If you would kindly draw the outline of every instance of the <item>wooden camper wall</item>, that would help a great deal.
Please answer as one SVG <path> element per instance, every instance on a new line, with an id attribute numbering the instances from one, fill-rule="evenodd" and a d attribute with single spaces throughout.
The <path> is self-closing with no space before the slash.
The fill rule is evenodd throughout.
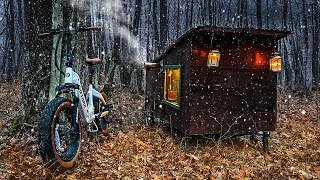
<path id="1" fill-rule="evenodd" d="M 154 68 L 147 71 L 147 99 L 151 99 L 149 103 L 153 105 L 154 114 L 158 117 L 169 122 L 175 127 L 184 133 L 187 131 L 190 124 L 188 123 L 190 118 L 189 109 L 189 103 L 190 93 L 189 84 L 191 65 L 191 42 L 192 40 L 191 37 L 182 41 L 177 45 L 173 47 L 170 51 L 166 52 L 166 55 L 159 59 L 160 68 Z M 165 67 L 171 65 L 181 65 L 181 102 L 179 110 L 163 103 L 162 102 L 164 94 L 164 71 Z M 163 108 L 158 108 L 160 104 Z"/>
<path id="2" fill-rule="evenodd" d="M 284 31 L 262 30 L 250 30 L 248 34 L 246 29 L 217 28 L 213 27 L 198 27 L 190 30 L 181 37 L 161 55 L 152 62 L 161 64 L 159 68 L 147 68 L 146 100 L 148 100 L 147 104 L 153 112 L 156 118 L 160 118 L 168 122 L 174 127 L 186 135 L 196 135 L 230 133 L 238 133 L 254 131 L 274 131 L 276 123 L 277 79 L 277 74 L 270 71 L 268 63 L 272 52 L 275 52 L 277 48 L 277 41 L 281 38 L 286 36 L 290 32 Z M 164 95 L 164 73 L 165 67 L 171 65 L 181 65 L 181 103 L 179 109 L 175 108 L 163 103 Z M 207 57 L 209 50 L 218 49 L 221 53 L 220 67 L 216 68 L 208 68 L 206 64 Z M 196 49 L 202 52 L 196 56 L 193 51 Z M 257 63 L 256 59 L 263 59 L 263 63 Z"/>
<path id="3" fill-rule="evenodd" d="M 191 78 L 190 82 L 191 86 L 191 94 L 190 109 L 191 119 L 190 134 L 194 135 L 201 134 L 209 134 L 213 132 L 216 134 L 225 133 L 237 133 L 241 132 L 263 130 L 270 131 L 275 129 L 276 113 L 276 88 L 277 82 L 276 73 L 270 71 L 268 63 L 272 53 L 277 45 L 275 39 L 271 38 L 238 36 L 216 35 L 211 43 L 210 34 L 199 34 L 193 38 L 193 46 L 201 51 L 208 52 L 211 48 L 218 49 L 221 53 L 221 59 L 219 68 L 208 68 L 206 65 L 206 54 L 202 55 L 201 54 L 193 55 L 192 59 Z M 254 52 L 264 56 L 264 62 L 258 66 L 255 63 Z"/>

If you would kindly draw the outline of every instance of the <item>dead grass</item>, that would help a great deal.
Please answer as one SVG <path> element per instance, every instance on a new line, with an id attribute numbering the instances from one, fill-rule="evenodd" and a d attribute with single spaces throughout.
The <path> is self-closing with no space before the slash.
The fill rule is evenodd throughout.
<path id="1" fill-rule="evenodd" d="M 113 99 L 115 119 L 122 119 L 123 126 L 130 127 L 122 130 L 118 134 L 101 143 L 94 140 L 94 136 L 88 134 L 85 140 L 81 155 L 74 168 L 66 170 L 59 168 L 52 170 L 46 168 L 37 152 L 36 131 L 31 129 L 26 132 L 5 138 L 6 148 L 0 150 L 0 175 L 7 179 L 21 178 L 26 179 L 42 178 L 47 180 L 52 178 L 59 179 L 143 179 L 291 179 L 320 179 L 320 127 L 316 122 L 315 102 L 311 100 L 307 101 L 292 97 L 290 104 L 284 103 L 283 99 L 280 105 L 277 131 L 270 136 L 270 154 L 263 154 L 261 141 L 254 143 L 246 137 L 216 141 L 212 139 L 206 139 L 193 143 L 193 147 L 189 152 L 185 152 L 180 146 L 181 138 L 174 136 L 166 128 L 146 127 L 141 124 L 141 119 L 143 103 L 143 98 L 132 94 L 126 90 L 113 92 Z"/>

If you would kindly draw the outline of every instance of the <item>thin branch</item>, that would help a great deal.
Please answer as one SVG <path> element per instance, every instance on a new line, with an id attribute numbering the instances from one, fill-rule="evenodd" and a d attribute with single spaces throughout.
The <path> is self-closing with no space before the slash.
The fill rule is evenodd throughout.
<path id="1" fill-rule="evenodd" d="M 4 32 L 5 34 L 5 32 L 8 28 L 8 26 L 4 26 L 6 27 L 0 32 L 0 36 L 4 35 L 3 34 Z"/>
<path id="2" fill-rule="evenodd" d="M 0 20 L 0 23 L 4 20 L 7 15 L 9 8 L 9 4 L 8 2 L 5 8 L 4 7 L 5 11 L 5 12 L 3 16 Z M 4 5 L 6 3 L 4 0 Z"/>

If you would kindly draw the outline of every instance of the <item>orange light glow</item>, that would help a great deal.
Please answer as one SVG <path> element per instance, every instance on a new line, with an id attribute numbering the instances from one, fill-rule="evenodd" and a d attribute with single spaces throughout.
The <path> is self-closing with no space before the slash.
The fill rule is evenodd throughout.
<path id="1" fill-rule="evenodd" d="M 255 54 L 255 66 L 262 67 L 260 66 L 265 66 L 267 62 L 267 61 L 266 57 L 264 53 L 260 51 L 256 51 Z"/>
<path id="2" fill-rule="evenodd" d="M 208 52 L 204 50 L 203 49 L 200 53 L 200 58 L 203 59 L 207 59 L 208 55 Z"/>
<path id="3" fill-rule="evenodd" d="M 193 55 L 195 56 L 199 55 L 199 50 L 197 49 L 193 49 L 192 52 Z"/>

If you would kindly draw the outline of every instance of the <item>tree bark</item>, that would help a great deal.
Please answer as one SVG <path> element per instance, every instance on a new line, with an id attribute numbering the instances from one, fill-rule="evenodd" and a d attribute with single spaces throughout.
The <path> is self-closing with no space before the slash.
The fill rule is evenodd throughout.
<path id="1" fill-rule="evenodd" d="M 161 0 L 160 3 L 160 51 L 163 52 L 165 50 L 168 36 L 168 14 L 167 10 L 168 10 L 167 0 Z"/>
<path id="2" fill-rule="evenodd" d="M 23 53 L 24 47 L 25 37 L 24 28 L 25 30 L 24 21 L 24 13 L 22 8 L 23 2 L 24 1 L 19 0 L 17 1 L 18 13 L 19 31 L 20 37 L 19 35 L 20 39 L 16 42 L 19 42 L 20 46 L 19 44 L 20 49 L 18 50 L 17 65 L 16 69 L 16 73 L 19 77 L 21 75 L 21 71 L 22 67 L 21 66 L 22 62 L 21 61 Z"/>
<path id="3" fill-rule="evenodd" d="M 313 34 L 313 50 L 312 59 L 313 59 L 312 63 L 313 77 L 313 81 L 317 87 L 318 85 L 319 87 L 319 74 L 318 76 L 319 70 L 319 47 L 319 39 L 320 27 L 319 25 L 320 21 L 319 9 L 319 5 L 317 0 L 314 0 L 313 9 Z"/>
<path id="4" fill-rule="evenodd" d="M 288 7 L 288 0 L 284 0 L 284 4 L 283 8 L 284 6 L 283 11 L 283 28 L 286 29 L 287 29 L 287 21 Z"/>
<path id="5" fill-rule="evenodd" d="M 141 6 L 142 0 L 135 0 L 135 10 L 134 17 L 133 28 L 133 32 L 134 36 L 137 36 L 138 34 L 139 27 L 141 15 Z"/>
<path id="6" fill-rule="evenodd" d="M 7 15 L 9 15 L 9 35 L 9 43 L 10 45 L 8 62 L 7 75 L 6 79 L 7 81 L 11 81 L 14 75 L 13 72 L 14 67 L 13 67 L 15 63 L 14 64 L 15 59 L 14 55 L 15 49 L 15 32 L 14 9 L 14 4 L 13 0 L 12 0 L 10 1 L 9 2 L 9 12 L 11 12 Z"/>
<path id="7" fill-rule="evenodd" d="M 159 42 L 160 44 L 159 37 L 159 33 L 158 18 L 157 3 L 158 5 L 157 0 L 153 0 L 153 14 L 152 12 L 153 18 L 153 22 L 154 38 L 154 59 L 155 59 L 157 55 L 158 55 L 160 50 L 158 49 L 160 49 Z"/>
<path id="8" fill-rule="evenodd" d="M 58 36 L 54 36 L 56 37 L 53 37 L 53 45 L 52 52 L 51 65 L 50 78 L 50 82 L 49 99 L 52 100 L 55 96 L 56 93 L 55 88 L 62 83 L 60 76 L 62 75 L 58 70 L 55 65 L 55 59 L 57 60 L 58 66 L 62 63 L 62 45 L 61 43 L 57 44 Z M 53 3 L 53 11 L 52 16 L 53 20 L 52 29 L 62 28 L 63 26 L 63 11 L 62 0 L 54 0 Z M 54 53 L 57 51 L 57 54 Z"/>
<path id="9" fill-rule="evenodd" d="M 257 23 L 258 29 L 262 29 L 262 0 L 257 0 Z"/>
<path id="10" fill-rule="evenodd" d="M 38 120 L 39 114 L 45 105 L 48 101 L 49 89 L 49 79 L 50 65 L 49 63 L 51 58 L 52 41 L 48 38 L 44 40 L 39 38 L 38 34 L 50 31 L 52 26 L 52 0 L 25 0 L 26 24 L 26 52 L 24 57 L 24 61 L 22 73 L 22 86 L 21 107 L 20 109 L 23 116 L 24 123 L 25 122 L 33 123 Z"/>

